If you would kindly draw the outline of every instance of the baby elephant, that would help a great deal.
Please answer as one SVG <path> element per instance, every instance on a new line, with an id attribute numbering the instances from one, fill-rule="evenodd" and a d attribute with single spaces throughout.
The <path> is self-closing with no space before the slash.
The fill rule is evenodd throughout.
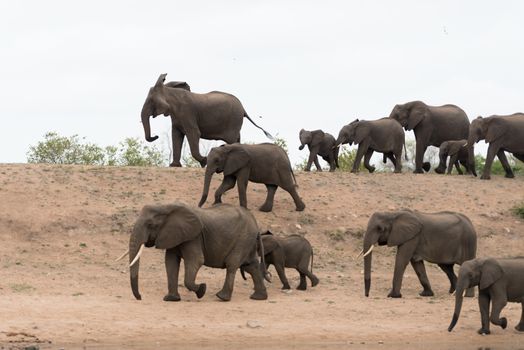
<path id="1" fill-rule="evenodd" d="M 306 276 L 309 278 L 313 287 L 319 283 L 319 279 L 313 274 L 313 250 L 308 240 L 301 236 L 296 234 L 285 237 L 276 237 L 269 230 L 261 234 L 261 240 L 264 248 L 266 271 L 270 264 L 273 264 L 283 285 L 282 289 L 291 289 L 285 273 L 285 267 L 290 268 L 294 268 L 300 273 L 300 282 L 297 288 L 299 290 L 307 290 Z M 242 268 L 241 270 L 242 276 L 245 279 Z"/>
<path id="2" fill-rule="evenodd" d="M 504 329 L 507 327 L 507 319 L 499 315 L 508 302 L 518 302 L 522 304 L 523 310 L 520 323 L 514 328 L 519 331 L 524 331 L 524 258 L 503 259 L 485 258 L 479 258 L 464 262 L 460 268 L 457 283 L 455 309 L 451 323 L 448 329 L 451 332 L 458 320 L 460 314 L 463 298 L 463 292 L 466 288 L 478 286 L 479 292 L 478 300 L 481 316 L 481 323 L 482 327 L 478 331 L 479 334 L 490 334 L 490 322 Z M 491 303 L 491 316 L 490 313 L 490 301 Z"/>
<path id="3" fill-rule="evenodd" d="M 306 131 L 308 130 L 301 129 L 299 135 L 301 145 L 298 150 L 302 150 L 306 144 L 310 152 L 307 164 L 304 170 L 306 171 L 310 171 L 313 161 L 318 171 L 323 171 L 318 161 L 317 155 L 321 156 L 324 160 L 330 164 L 330 172 L 332 172 L 339 167 L 338 162 L 339 147 L 335 147 L 335 139 L 331 134 L 323 132 L 322 130 Z"/>
<path id="4" fill-rule="evenodd" d="M 466 147 L 468 141 L 464 139 L 462 140 L 458 140 L 446 141 L 441 144 L 439 150 L 439 157 L 440 161 L 439 165 L 434 171 L 442 175 L 446 170 L 447 157 L 450 157 L 449 164 L 447 168 L 447 174 L 451 174 L 452 169 L 454 164 L 456 168 L 459 175 L 463 175 L 460 165 L 464 166 L 467 174 L 470 174 L 468 150 Z"/>

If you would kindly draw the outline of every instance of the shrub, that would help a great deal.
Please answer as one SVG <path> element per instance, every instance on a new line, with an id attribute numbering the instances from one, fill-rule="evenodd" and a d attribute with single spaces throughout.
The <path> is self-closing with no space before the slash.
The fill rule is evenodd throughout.
<path id="1" fill-rule="evenodd" d="M 517 216 L 522 219 L 524 219 L 524 203 L 522 203 L 512 208 L 512 212 Z"/>
<path id="2" fill-rule="evenodd" d="M 512 170 L 515 174 L 522 173 L 523 169 L 522 163 L 518 160 L 511 154 L 507 154 L 508 162 Z M 498 175 L 505 175 L 505 171 L 500 160 L 496 157 L 493 162 L 491 168 L 491 174 Z M 482 174 L 485 164 L 486 159 L 481 155 L 476 154 L 475 157 L 475 167 L 477 174 Z"/>

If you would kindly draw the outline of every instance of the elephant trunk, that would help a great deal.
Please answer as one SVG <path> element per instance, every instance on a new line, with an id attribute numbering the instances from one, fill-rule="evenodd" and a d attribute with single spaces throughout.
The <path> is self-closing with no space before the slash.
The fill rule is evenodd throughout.
<path id="1" fill-rule="evenodd" d="M 141 295 L 140 295 L 138 286 L 139 266 L 140 260 L 138 259 L 130 268 L 130 281 L 132 292 L 137 300 L 141 300 Z M 140 248 L 142 245 L 133 234 L 130 240 L 129 247 L 129 262 L 132 263 L 139 252 Z"/>
<path id="2" fill-rule="evenodd" d="M 202 194 L 200 201 L 198 205 L 200 207 L 206 202 L 209 191 L 210 184 L 212 176 L 214 172 L 214 170 L 209 164 L 206 170 L 204 182 L 204 186 Z"/>
<path id="3" fill-rule="evenodd" d="M 446 168 L 446 163 L 447 157 L 448 155 L 443 152 L 440 152 L 439 157 L 439 164 L 437 168 L 436 167 L 435 172 L 439 174 L 443 174 L 445 172 Z"/>
<path id="4" fill-rule="evenodd" d="M 155 141 L 159 137 L 157 136 L 151 136 L 150 122 L 149 117 L 150 117 L 150 113 L 148 113 L 148 109 L 145 104 L 142 109 L 141 118 L 144 130 L 145 136 L 146 141 L 151 142 Z"/>
<path id="5" fill-rule="evenodd" d="M 467 146 L 468 156 L 468 163 L 470 170 L 474 176 L 477 176 L 475 165 L 474 146 L 476 142 L 473 133 L 470 133 L 468 140 L 465 146 L 466 148 Z"/>
<path id="6" fill-rule="evenodd" d="M 368 298 L 369 294 L 371 283 L 371 270 L 372 256 L 372 252 L 369 250 L 373 248 L 372 247 L 374 243 L 367 235 L 364 240 L 363 251 L 364 253 L 368 253 L 364 256 L 364 276 L 365 296 Z"/>
<path id="7" fill-rule="evenodd" d="M 455 307 L 454 312 L 451 323 L 450 324 L 447 331 L 451 332 L 455 326 L 459 318 L 460 313 L 464 296 L 464 291 L 466 290 L 466 286 L 460 281 L 457 284 L 455 294 Z"/>

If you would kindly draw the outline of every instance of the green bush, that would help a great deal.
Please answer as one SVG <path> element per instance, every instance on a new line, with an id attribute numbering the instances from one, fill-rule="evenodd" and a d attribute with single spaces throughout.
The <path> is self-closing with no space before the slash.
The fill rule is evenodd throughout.
<path id="1" fill-rule="evenodd" d="M 104 148 L 92 143 L 85 142 L 85 138 L 80 138 L 77 134 L 69 137 L 61 136 L 55 132 L 49 132 L 44 135 L 44 140 L 38 142 L 36 146 L 30 146 L 27 155 L 27 162 L 32 163 L 65 164 L 127 166 L 162 166 L 167 165 L 167 158 L 164 153 L 153 146 L 149 146 L 135 138 L 127 138 L 116 146 L 108 146 Z"/>
<path id="2" fill-rule="evenodd" d="M 524 219 L 524 203 L 522 203 L 512 208 L 512 212 L 517 216 L 522 219 Z"/>
<path id="3" fill-rule="evenodd" d="M 511 154 L 507 154 L 507 158 L 511 168 L 514 174 L 523 173 L 523 163 L 518 160 Z M 505 171 L 499 159 L 496 157 L 493 162 L 491 168 L 491 174 L 498 175 L 505 175 Z M 476 154 L 475 157 L 475 167 L 477 174 L 482 174 L 485 164 L 486 159 L 481 155 Z"/>
<path id="4" fill-rule="evenodd" d="M 277 135 L 275 138 L 274 144 L 278 145 L 279 146 L 287 153 L 288 153 L 288 147 L 287 142 L 284 138 L 280 137 Z"/>

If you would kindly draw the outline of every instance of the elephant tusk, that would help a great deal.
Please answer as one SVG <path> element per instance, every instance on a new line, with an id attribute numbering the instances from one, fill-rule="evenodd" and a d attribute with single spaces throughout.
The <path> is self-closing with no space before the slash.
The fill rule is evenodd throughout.
<path id="1" fill-rule="evenodd" d="M 116 262 L 122 259 L 129 254 L 129 250 L 128 250 L 119 257 L 114 261 Z"/>
<path id="2" fill-rule="evenodd" d="M 130 264 L 129 267 L 132 267 L 139 259 L 145 246 L 143 243 L 140 247 L 140 248 L 137 254 L 133 260 Z"/>
<path id="3" fill-rule="evenodd" d="M 463 299 L 465 296 L 466 298 L 467 289 L 464 289 L 463 293 L 462 294 Z"/>
<path id="4" fill-rule="evenodd" d="M 365 257 L 372 252 L 372 251 L 374 247 L 374 246 L 373 244 L 365 254 L 363 254 L 363 257 Z"/>
<path id="5" fill-rule="evenodd" d="M 467 147 L 468 146 L 468 142 L 467 142 L 461 147 Z"/>
<path id="6" fill-rule="evenodd" d="M 363 249 L 362 249 L 357 256 L 352 259 L 355 260 L 359 258 L 363 253 L 364 252 Z"/>

